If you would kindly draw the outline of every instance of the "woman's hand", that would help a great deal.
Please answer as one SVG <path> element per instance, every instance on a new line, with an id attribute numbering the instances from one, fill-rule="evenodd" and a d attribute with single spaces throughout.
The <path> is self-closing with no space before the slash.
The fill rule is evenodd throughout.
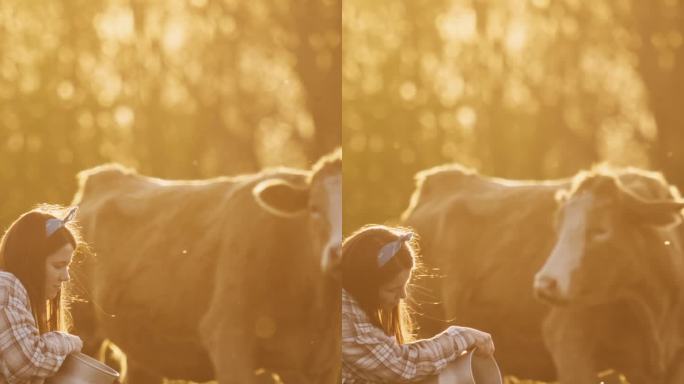
<path id="1" fill-rule="evenodd" d="M 71 337 L 74 342 L 75 348 L 73 352 L 79 352 L 82 350 L 83 346 L 83 342 L 79 336 L 74 335 L 70 334 Z"/>
<path id="2" fill-rule="evenodd" d="M 465 333 L 473 339 L 471 346 L 477 348 L 475 352 L 477 355 L 492 356 L 495 350 L 493 340 L 490 334 L 476 329 L 464 327 Z"/>
<path id="3" fill-rule="evenodd" d="M 474 347 L 477 347 L 475 353 L 479 355 L 489 356 L 493 354 L 495 350 L 494 344 L 490 334 L 479 330 L 467 327 L 462 327 L 450 326 L 447 330 L 448 333 L 453 334 L 458 334 L 466 340 L 468 350 Z"/>

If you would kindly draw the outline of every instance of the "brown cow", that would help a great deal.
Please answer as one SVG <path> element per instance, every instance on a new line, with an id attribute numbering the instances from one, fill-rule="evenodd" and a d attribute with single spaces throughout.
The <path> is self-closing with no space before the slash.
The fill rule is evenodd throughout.
<path id="1" fill-rule="evenodd" d="M 403 223 L 414 228 L 420 236 L 421 254 L 429 276 L 420 276 L 411 284 L 409 303 L 417 312 L 417 318 L 421 331 L 420 336 L 430 337 L 451 323 L 474 327 L 492 333 L 496 346 L 496 355 L 503 371 L 507 374 L 548 380 L 554 377 L 553 363 L 544 346 L 540 330 L 542 319 L 549 310 L 535 299 L 531 287 L 534 274 L 543 264 L 553 245 L 553 216 L 556 205 L 554 196 L 559 189 L 570 184 L 568 180 L 541 182 L 507 180 L 485 177 L 458 165 L 448 165 L 427 170 L 416 174 L 417 188 L 412 197 L 410 205 L 402 216 Z"/>
<path id="2" fill-rule="evenodd" d="M 591 172 L 582 172 L 575 177 L 571 187 L 559 194 L 562 202 L 558 212 L 557 241 L 547 261 L 536 275 L 534 283 L 535 292 L 543 300 L 553 305 L 553 309 L 544 323 L 543 334 L 558 371 L 560 383 L 574 384 L 593 383 L 597 371 L 611 368 L 624 373 L 632 384 L 684 383 L 684 316 L 682 303 L 684 291 L 684 259 L 682 245 L 681 209 L 684 203 L 676 189 L 668 185 L 660 174 L 632 169 L 618 173 L 607 169 L 597 169 Z"/>
<path id="3" fill-rule="evenodd" d="M 160 383 L 162 377 L 200 381 L 215 379 L 220 383 L 250 384 L 256 382 L 254 371 L 261 368 L 278 373 L 285 383 L 334 383 L 337 379 L 340 359 L 339 342 L 339 284 L 328 274 L 338 262 L 341 237 L 341 154 L 340 150 L 320 160 L 310 172 L 281 168 L 250 175 L 191 181 L 174 181 L 142 176 L 120 166 L 100 166 L 79 174 L 80 189 L 75 198 L 85 236 L 97 255 L 75 268 L 74 282 L 89 302 L 74 304 L 72 308 L 76 330 L 93 346 L 107 338 L 121 348 L 128 357 L 131 383 Z"/>
<path id="4" fill-rule="evenodd" d="M 603 268 L 586 268 L 589 262 L 579 263 L 584 249 L 577 233 L 576 219 L 560 226 L 563 236 L 555 247 L 554 218 L 557 205 L 554 194 L 572 196 L 571 181 L 518 182 L 484 177 L 458 166 L 447 166 L 422 172 L 417 175 L 418 187 L 403 218 L 406 224 L 414 227 L 422 237 L 421 246 L 428 271 L 437 270 L 438 277 L 417 279 L 411 293 L 413 307 L 425 313 L 417 319 L 423 328 L 421 336 L 428 336 L 445 327 L 444 319 L 492 332 L 497 346 L 497 357 L 505 373 L 546 380 L 555 378 L 554 361 L 563 383 L 595 383 L 595 371 L 602 368 L 613 368 L 626 372 L 634 383 L 660 381 L 657 371 L 666 383 L 684 383 L 684 354 L 679 333 L 684 325 L 677 300 L 681 297 L 682 265 L 679 245 L 683 230 L 653 228 L 650 223 L 664 218 L 677 222 L 678 194 L 657 174 L 631 169 L 621 170 L 611 177 L 619 187 L 614 197 L 633 221 L 609 223 L 619 225 L 620 231 L 591 224 L 585 235 L 595 240 L 626 229 L 634 234 L 624 244 L 613 239 L 605 244 L 615 251 L 612 259 L 591 258 L 592 262 L 603 263 Z M 577 210 L 585 217 L 606 217 L 604 202 L 611 200 L 602 195 L 599 206 L 584 201 Z M 572 296 L 559 296 L 558 292 L 589 292 L 588 281 L 611 283 L 613 303 L 600 301 L 611 297 L 611 291 L 597 283 L 593 294 L 576 296 L 577 304 L 573 305 Z M 544 307 L 534 301 L 531 288 L 534 275 L 546 263 L 545 269 L 537 275 L 537 295 L 556 304 L 569 303 L 562 307 Z M 640 305 L 624 306 L 618 292 L 629 292 L 635 298 L 653 297 L 649 300 L 632 300 Z M 574 185 L 585 185 L 578 180 L 594 179 L 581 172 L 574 180 Z M 638 273 L 633 273 L 634 262 L 655 261 L 653 265 L 639 265 Z M 636 288 L 634 281 L 641 281 L 641 296 L 625 288 Z M 638 371 L 654 362 L 647 377 Z M 539 327 L 545 319 L 545 341 Z M 566 273 L 570 265 L 577 269 L 573 274 Z M 643 236 L 658 233 L 662 238 Z M 621 333 L 630 330 L 629 338 Z M 662 289 L 657 281 L 669 289 Z M 545 347 L 551 351 L 553 361 Z"/>

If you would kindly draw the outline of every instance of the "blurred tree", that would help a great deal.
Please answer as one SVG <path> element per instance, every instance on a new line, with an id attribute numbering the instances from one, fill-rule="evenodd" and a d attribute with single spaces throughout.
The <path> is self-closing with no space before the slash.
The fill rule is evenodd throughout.
<path id="1" fill-rule="evenodd" d="M 681 173 L 682 140 L 677 103 L 683 77 L 680 71 L 647 70 L 646 64 L 664 60 L 681 64 L 670 55 L 660 59 L 638 41 L 653 41 L 643 24 L 649 25 L 681 52 L 681 34 L 673 31 L 681 27 L 681 6 L 676 0 L 658 0 L 658 6 L 633 1 L 517 0 L 504 2 L 481 0 L 447 0 L 400 3 L 388 1 L 367 2 L 352 0 L 344 2 L 343 109 L 343 145 L 345 152 L 344 229 L 347 233 L 365 222 L 395 219 L 406 206 L 413 187 L 412 176 L 416 171 L 455 160 L 491 175 L 513 178 L 550 178 L 568 176 L 599 161 L 661 169 L 675 182 Z M 656 77 L 652 86 L 644 71 Z"/>
<path id="2" fill-rule="evenodd" d="M 675 183 L 684 192 L 684 108 L 684 104 L 681 99 L 684 88 L 684 46 L 683 42 L 684 26 L 684 3 L 680 0 L 672 0 L 652 2 L 640 2 L 635 0 L 631 3 L 633 8 L 629 14 L 631 23 L 626 23 L 635 31 L 632 40 L 638 61 L 638 69 L 647 91 L 649 102 L 657 127 L 657 143 L 651 147 L 651 156 L 657 169 L 663 170 L 669 180 Z"/>
<path id="3" fill-rule="evenodd" d="M 314 125 L 318 128 L 313 131 L 313 145 L 309 151 L 314 158 L 323 155 L 321 148 L 331 148 L 341 145 L 341 4 L 341 0 L 301 0 L 290 3 L 294 16 L 291 20 L 292 28 L 295 32 L 294 43 L 290 48 L 295 54 L 295 67 L 300 80 L 305 90 L 307 104 L 312 114 Z"/>
<path id="4" fill-rule="evenodd" d="M 230 0 L 173 0 L 162 2 L 143 0 L 74 0 L 52 3 L 12 0 L 0 2 L 0 180 L 2 184 L 0 222 L 7 225 L 17 214 L 42 201 L 68 203 L 75 189 L 75 175 L 79 170 L 112 160 L 138 168 L 140 172 L 173 178 L 198 178 L 255 171 L 263 167 L 279 165 L 307 167 L 323 154 L 340 145 L 340 99 L 341 5 L 339 0 L 274 3 L 264 0 L 241 2 Z"/>

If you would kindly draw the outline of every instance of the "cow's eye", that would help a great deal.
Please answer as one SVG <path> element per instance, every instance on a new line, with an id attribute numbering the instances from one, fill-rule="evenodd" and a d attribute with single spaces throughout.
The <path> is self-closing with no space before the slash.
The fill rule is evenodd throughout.
<path id="1" fill-rule="evenodd" d="M 318 205 L 314 204 L 310 204 L 309 207 L 309 211 L 312 216 L 312 217 L 317 218 L 321 216 L 321 211 Z"/>
<path id="2" fill-rule="evenodd" d="M 603 226 L 597 226 L 591 227 L 587 230 L 587 237 L 590 241 L 595 242 L 599 242 L 606 241 L 611 235 L 610 231 L 607 227 Z"/>

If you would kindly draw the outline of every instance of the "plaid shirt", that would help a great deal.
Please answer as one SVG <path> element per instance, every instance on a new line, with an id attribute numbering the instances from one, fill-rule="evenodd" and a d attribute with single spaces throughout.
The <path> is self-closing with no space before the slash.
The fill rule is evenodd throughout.
<path id="1" fill-rule="evenodd" d="M 44 382 L 45 378 L 55 374 L 68 354 L 78 350 L 78 337 L 62 332 L 49 332 L 40 334 L 30 308 L 27 292 L 17 277 L 7 272 L 0 271 L 0 384 L 39 384 Z"/>
<path id="2" fill-rule="evenodd" d="M 450 333 L 445 331 L 432 338 L 399 345 L 395 337 L 386 335 L 383 330 L 372 324 L 368 316 L 351 295 L 342 290 L 342 384 L 391 383 L 395 382 L 402 383 L 419 381 L 438 373 L 465 350 L 469 347 L 457 327 L 452 327 Z"/>

